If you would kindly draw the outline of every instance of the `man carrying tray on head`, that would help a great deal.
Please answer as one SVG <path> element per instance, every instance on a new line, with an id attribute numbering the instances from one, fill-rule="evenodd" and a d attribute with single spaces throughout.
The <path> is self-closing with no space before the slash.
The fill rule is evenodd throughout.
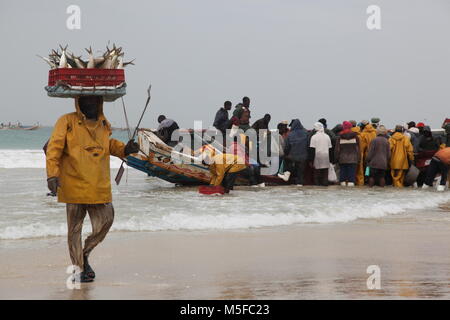
<path id="1" fill-rule="evenodd" d="M 80 282 L 92 282 L 96 275 L 88 263 L 88 257 L 90 253 L 105 237 L 113 223 L 114 215 L 114 209 L 112 205 L 112 199 L 110 179 L 110 155 L 122 158 L 139 151 L 139 145 L 131 139 L 126 145 L 118 140 L 110 138 L 111 132 L 111 126 L 103 114 L 103 99 L 99 96 L 82 96 L 75 99 L 75 112 L 63 115 L 56 123 L 46 150 L 46 162 L 48 187 L 52 193 L 57 194 L 59 202 L 66 203 L 68 231 L 68 245 L 72 263 L 81 269 Z M 92 224 L 92 234 L 86 238 L 83 249 L 82 244 L 82 225 L 87 212 Z"/>

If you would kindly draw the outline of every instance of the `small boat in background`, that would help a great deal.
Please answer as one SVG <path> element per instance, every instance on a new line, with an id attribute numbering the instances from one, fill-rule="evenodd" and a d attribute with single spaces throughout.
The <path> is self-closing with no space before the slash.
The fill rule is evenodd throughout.
<path id="1" fill-rule="evenodd" d="M 38 125 L 30 126 L 23 126 L 19 129 L 26 130 L 35 130 L 40 128 L 40 127 L 39 123 Z"/>
<path id="2" fill-rule="evenodd" d="M 21 125 L 21 124 L 19 121 L 16 125 L 9 123 L 8 125 L 2 124 L 4 123 L 0 124 L 0 130 L 27 130 L 27 131 L 31 130 L 35 130 L 41 128 L 41 126 L 38 121 L 38 123 L 34 125 L 26 126 Z"/>

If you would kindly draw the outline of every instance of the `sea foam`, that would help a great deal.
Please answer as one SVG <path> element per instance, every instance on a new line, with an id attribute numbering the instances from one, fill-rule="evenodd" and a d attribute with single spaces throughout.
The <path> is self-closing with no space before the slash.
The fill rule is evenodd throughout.
<path id="1" fill-rule="evenodd" d="M 196 189 L 168 188 L 139 191 L 144 185 L 134 187 L 125 187 L 119 192 L 114 192 L 116 217 L 112 229 L 116 231 L 148 231 L 152 232 L 186 230 L 227 230 L 248 229 L 306 224 L 319 224 L 350 223 L 356 220 L 378 219 L 392 215 L 415 214 L 426 215 L 429 210 L 450 201 L 450 192 L 439 193 L 435 192 L 409 189 L 398 190 L 390 187 L 373 191 L 367 188 L 355 188 L 350 190 L 333 186 L 327 189 L 307 188 L 302 191 L 292 187 L 268 187 L 260 191 L 254 191 L 247 188 L 236 188 L 230 196 L 218 197 L 208 197 L 199 195 Z M 0 223 L 0 239 L 18 239 L 57 236 L 65 236 L 67 231 L 63 205 L 59 205 L 48 212 L 49 208 L 42 207 L 33 217 L 29 216 L 17 220 L 10 216 L 11 220 Z M 90 232 L 90 222 L 86 221 L 84 231 L 85 235 Z M 152 180 L 143 183 L 153 184 Z M 61 211 L 61 215 L 54 212 Z"/>

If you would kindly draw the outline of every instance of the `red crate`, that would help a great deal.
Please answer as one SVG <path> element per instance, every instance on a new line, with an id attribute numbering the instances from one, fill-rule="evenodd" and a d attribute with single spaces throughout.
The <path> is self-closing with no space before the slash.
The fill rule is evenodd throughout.
<path id="1" fill-rule="evenodd" d="M 87 69 L 65 68 L 51 69 L 49 72 L 48 86 L 55 86 L 59 81 L 72 86 L 92 87 L 107 86 L 117 86 L 125 82 L 124 69 L 101 69 L 91 68 Z"/>

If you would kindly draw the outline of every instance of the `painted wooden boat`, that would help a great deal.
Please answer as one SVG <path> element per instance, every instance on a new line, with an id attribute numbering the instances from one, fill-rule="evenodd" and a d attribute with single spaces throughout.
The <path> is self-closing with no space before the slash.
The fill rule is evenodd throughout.
<path id="1" fill-rule="evenodd" d="M 138 141 L 140 146 L 141 152 L 127 157 L 127 164 L 131 167 L 146 173 L 150 176 L 156 177 L 169 182 L 180 185 L 202 185 L 209 184 L 211 176 L 207 165 L 200 163 L 192 163 L 193 157 L 182 153 L 178 153 L 171 147 L 167 145 L 162 141 L 149 129 L 140 129 L 138 133 Z M 282 185 L 286 184 L 283 180 L 274 175 L 263 175 L 262 179 L 266 184 L 275 185 Z M 244 185 L 248 184 L 248 180 L 243 177 L 239 177 L 235 183 L 239 185 Z M 178 161 L 171 158 L 175 154 L 179 159 L 184 161 Z"/>

